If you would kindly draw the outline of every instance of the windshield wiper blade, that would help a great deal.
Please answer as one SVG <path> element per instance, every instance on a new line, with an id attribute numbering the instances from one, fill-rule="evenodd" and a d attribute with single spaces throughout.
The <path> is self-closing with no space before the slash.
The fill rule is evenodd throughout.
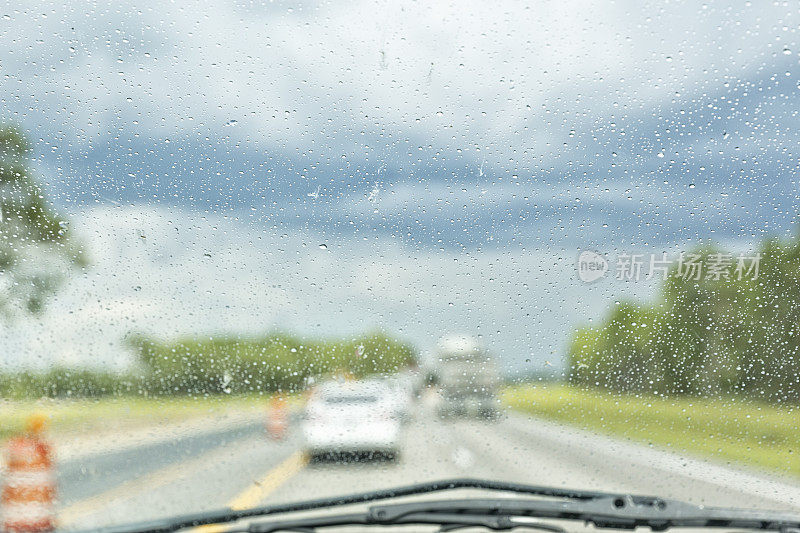
<path id="1" fill-rule="evenodd" d="M 637 527 L 647 527 L 656 532 L 675 527 L 703 527 L 753 529 L 793 533 L 800 531 L 800 516 L 766 511 L 757 511 L 729 508 L 703 507 L 673 500 L 628 495 L 624 496 L 604 496 L 591 499 L 572 500 L 522 499 L 513 498 L 491 499 L 473 498 L 469 499 L 426 501 L 373 506 L 363 513 L 323 515 L 304 518 L 252 522 L 245 528 L 231 530 L 249 533 L 271 533 L 282 531 L 313 532 L 318 528 L 348 525 L 374 525 L 378 526 L 435 524 L 442 526 L 441 531 L 450 531 L 461 527 L 480 526 L 495 530 L 506 530 L 521 527 L 559 531 L 558 526 L 529 521 L 533 518 L 544 519 L 579 520 L 600 528 L 633 529 Z"/>
<path id="2" fill-rule="evenodd" d="M 314 533 L 317 528 L 357 525 L 387 526 L 402 525 L 439 525 L 442 532 L 471 527 L 482 527 L 498 531 L 508 530 L 517 527 L 526 527 L 556 533 L 564 533 L 564 529 L 554 525 L 534 522 L 516 522 L 511 516 L 484 514 L 465 514 L 429 513 L 419 512 L 397 517 L 389 521 L 374 521 L 369 513 L 342 514 L 289 520 L 281 520 L 254 523 L 244 528 L 234 528 L 225 533 L 270 533 L 282 531 L 290 531 L 300 533 Z"/>
<path id="3" fill-rule="evenodd" d="M 242 510 L 222 509 L 123 525 L 91 529 L 80 533 L 171 533 L 182 529 L 212 524 L 231 523 L 242 519 L 301 511 L 330 508 L 341 506 L 458 489 L 473 489 L 488 490 L 580 500 L 588 500 L 613 494 L 594 491 L 575 490 L 562 488 L 468 478 L 457 478 L 421 483 L 326 498 L 311 499 L 298 502 L 251 508 Z"/>
<path id="4" fill-rule="evenodd" d="M 782 533 L 800 533 L 800 516 L 764 511 L 703 507 L 654 497 L 568 489 L 465 478 L 402 486 L 388 489 L 239 510 L 224 509 L 140 523 L 90 530 L 96 533 L 170 533 L 186 528 L 212 524 L 230 523 L 243 519 L 336 507 L 465 488 L 508 492 L 541 497 L 537 499 L 525 498 L 469 499 L 422 501 L 372 506 L 366 513 L 330 514 L 297 519 L 282 519 L 256 522 L 234 530 L 264 533 L 275 531 L 312 531 L 319 527 L 355 524 L 391 525 L 396 524 L 437 524 L 449 529 L 474 525 L 500 530 L 522 527 L 556 530 L 555 526 L 526 522 L 532 518 L 572 519 L 590 522 L 599 527 L 632 528 L 638 526 L 647 526 L 656 531 L 679 526 L 710 527 L 729 527 L 778 531 Z"/>

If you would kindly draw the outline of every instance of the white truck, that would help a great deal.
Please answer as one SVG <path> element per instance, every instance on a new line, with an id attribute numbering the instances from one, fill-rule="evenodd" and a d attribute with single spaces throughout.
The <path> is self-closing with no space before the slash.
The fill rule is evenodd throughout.
<path id="1" fill-rule="evenodd" d="M 437 349 L 436 378 L 438 382 L 440 397 L 438 411 L 439 417 L 469 417 L 495 420 L 499 414 L 497 393 L 499 380 L 495 364 L 477 340 L 469 336 L 453 335 L 440 339 Z"/>

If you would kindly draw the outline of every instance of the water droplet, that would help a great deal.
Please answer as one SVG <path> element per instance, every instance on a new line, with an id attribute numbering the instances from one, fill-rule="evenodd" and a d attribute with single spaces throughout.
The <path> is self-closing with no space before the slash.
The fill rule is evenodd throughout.
<path id="1" fill-rule="evenodd" d="M 323 250 L 327 250 L 327 248 L 328 248 L 326 244 L 322 243 L 323 244 L 319 244 L 319 249 Z"/>
<path id="2" fill-rule="evenodd" d="M 231 394 L 231 388 L 230 386 L 232 382 L 232 377 L 229 373 L 225 372 L 222 378 L 221 384 L 222 390 L 226 394 Z"/>

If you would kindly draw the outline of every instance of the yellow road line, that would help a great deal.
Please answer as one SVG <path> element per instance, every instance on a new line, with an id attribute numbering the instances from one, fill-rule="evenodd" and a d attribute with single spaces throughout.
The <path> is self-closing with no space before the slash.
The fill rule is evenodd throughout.
<path id="1" fill-rule="evenodd" d="M 255 482 L 231 500 L 227 506 L 233 510 L 241 510 L 256 506 L 265 499 L 275 490 L 303 469 L 308 463 L 308 455 L 301 451 L 296 451 L 270 471 L 260 481 Z M 206 525 L 194 529 L 199 533 L 219 533 L 227 530 L 225 525 Z"/>
<path id="2" fill-rule="evenodd" d="M 264 478 L 258 483 L 255 483 L 238 495 L 229 503 L 229 507 L 234 510 L 239 510 L 249 508 L 258 504 L 281 485 L 287 481 L 305 467 L 308 462 L 308 455 L 301 451 L 296 451 L 280 464 L 266 474 Z"/>

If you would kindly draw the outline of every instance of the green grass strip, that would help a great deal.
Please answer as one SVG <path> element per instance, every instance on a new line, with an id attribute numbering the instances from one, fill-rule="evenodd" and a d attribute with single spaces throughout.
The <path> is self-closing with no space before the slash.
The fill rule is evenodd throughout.
<path id="1" fill-rule="evenodd" d="M 537 416 L 604 433 L 696 455 L 800 476 L 800 464 L 796 452 L 800 443 L 800 410 L 796 407 L 771 405 L 732 399 L 680 398 L 665 398 L 648 395 L 626 395 L 562 385 L 517 385 L 503 391 L 503 403 L 514 409 Z"/>
<path id="2" fill-rule="evenodd" d="M 0 400 L 0 440 L 21 432 L 29 416 L 39 412 L 47 417 L 49 432 L 58 434 L 66 432 L 122 429 L 132 427 L 152 425 L 200 417 L 222 415 L 232 410 L 264 409 L 270 396 L 246 395 L 220 396 L 188 396 L 147 398 L 137 397 L 109 397 L 100 399 L 16 401 Z"/>

